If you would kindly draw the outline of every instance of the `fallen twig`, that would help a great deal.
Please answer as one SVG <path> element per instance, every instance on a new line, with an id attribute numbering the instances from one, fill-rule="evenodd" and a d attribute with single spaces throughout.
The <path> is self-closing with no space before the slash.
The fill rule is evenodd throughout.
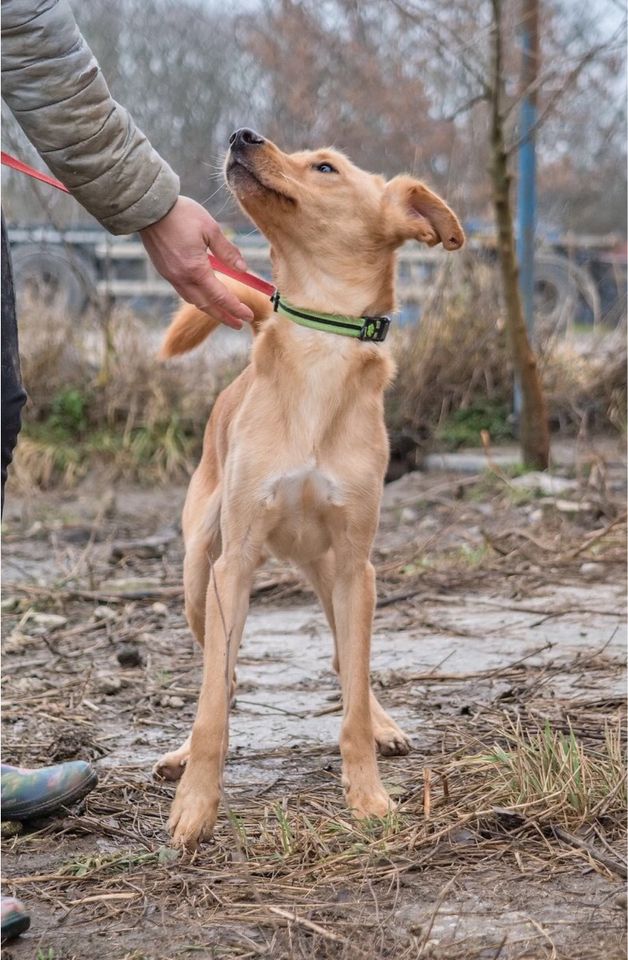
<path id="1" fill-rule="evenodd" d="M 628 516 L 628 511 L 613 519 L 603 530 L 591 535 L 582 543 L 576 548 L 567 552 L 564 556 L 569 559 L 572 559 L 579 555 L 594 544 L 604 538 L 609 533 L 612 528 L 625 521 Z"/>
<path id="2" fill-rule="evenodd" d="M 269 911 L 276 915 L 303 926 L 324 937 L 334 942 L 345 944 L 350 943 L 347 939 L 332 933 L 316 923 L 305 918 L 297 916 L 296 912 L 291 912 L 282 908 L 269 906 Z"/>
<path id="3" fill-rule="evenodd" d="M 613 873 L 625 880 L 628 876 L 628 870 L 626 865 L 611 857 L 591 844 L 571 833 L 562 827 L 558 826 L 552 826 L 551 830 L 556 838 L 572 846 L 585 851 L 590 855 L 590 857 L 600 863 Z"/>

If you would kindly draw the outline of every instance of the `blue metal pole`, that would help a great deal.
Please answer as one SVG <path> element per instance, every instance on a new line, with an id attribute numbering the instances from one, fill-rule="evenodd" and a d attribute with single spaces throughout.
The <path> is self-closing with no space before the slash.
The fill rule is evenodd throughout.
<path id="1" fill-rule="evenodd" d="M 525 16 L 521 27 L 523 63 L 522 68 L 522 91 L 523 95 L 520 112 L 520 124 L 519 137 L 521 141 L 518 154 L 517 225 L 517 255 L 519 267 L 519 281 L 524 313 L 528 334 L 532 338 L 534 326 L 534 258 L 537 198 L 536 189 L 536 142 L 535 127 L 537 120 L 537 104 L 536 91 L 532 86 L 537 74 L 538 45 L 535 18 Z M 517 422 L 521 409 L 521 387 L 516 381 L 514 393 L 514 412 Z"/>

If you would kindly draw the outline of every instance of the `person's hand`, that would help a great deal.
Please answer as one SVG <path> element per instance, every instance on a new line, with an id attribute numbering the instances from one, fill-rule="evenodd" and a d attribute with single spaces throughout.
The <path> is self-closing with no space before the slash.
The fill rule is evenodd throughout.
<path id="1" fill-rule="evenodd" d="M 180 196 L 168 214 L 156 223 L 140 231 L 139 235 L 153 264 L 162 277 L 169 281 L 183 300 L 209 312 L 231 328 L 240 329 L 243 323 L 253 321 L 253 312 L 217 279 L 208 261 L 208 248 L 219 259 L 236 270 L 246 270 L 246 265 L 237 248 L 226 239 L 216 222 L 202 206 L 190 198 Z"/>

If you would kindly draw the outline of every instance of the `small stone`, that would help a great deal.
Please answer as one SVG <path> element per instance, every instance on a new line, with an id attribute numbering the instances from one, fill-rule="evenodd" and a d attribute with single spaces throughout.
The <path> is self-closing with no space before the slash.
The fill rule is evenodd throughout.
<path id="1" fill-rule="evenodd" d="M 562 499 L 556 499 L 554 502 L 555 509 L 562 513 L 570 514 L 587 513 L 593 513 L 596 509 L 595 505 L 588 501 L 579 502 Z"/>
<path id="2" fill-rule="evenodd" d="M 28 618 L 28 623 L 45 629 L 46 631 L 51 632 L 60 629 L 66 625 L 68 621 L 65 616 L 49 613 L 32 613 Z"/>
<path id="3" fill-rule="evenodd" d="M 22 833 L 24 828 L 22 822 L 8 820 L 6 821 L 2 821 L 0 828 L 0 836 L 4 839 L 13 837 Z"/>
<path id="4" fill-rule="evenodd" d="M 151 610 L 158 616 L 166 617 L 168 614 L 168 608 L 166 604 L 162 602 L 154 602 L 151 606 Z"/>
<path id="5" fill-rule="evenodd" d="M 12 682 L 12 693 L 24 696 L 45 691 L 49 689 L 49 684 L 43 678 L 34 676 L 24 676 L 15 678 Z"/>
<path id="6" fill-rule="evenodd" d="M 176 709 L 182 709 L 185 705 L 185 701 L 181 697 L 175 696 L 166 695 L 162 695 L 159 701 L 160 706 L 169 707 Z"/>
<path id="7" fill-rule="evenodd" d="M 18 630 L 14 630 L 3 642 L 3 647 L 2 651 L 5 655 L 22 653 L 32 642 L 33 638 L 26 635 Z"/>
<path id="8" fill-rule="evenodd" d="M 437 529 L 440 525 L 440 521 L 436 518 L 429 515 L 422 518 L 420 522 L 419 526 L 422 531 L 429 531 Z"/>
<path id="9" fill-rule="evenodd" d="M 38 537 L 45 534 L 45 528 L 43 522 L 39 520 L 34 522 L 25 534 L 25 538 L 33 538 Z"/>
<path id="10" fill-rule="evenodd" d="M 138 646 L 132 643 L 123 643 L 118 648 L 116 654 L 117 660 L 121 667 L 126 668 L 135 668 L 143 666 L 144 661 L 140 650 Z"/>
<path id="11" fill-rule="evenodd" d="M 590 562 L 585 562 L 580 566 L 579 571 L 580 575 L 585 579 L 589 581 L 601 580 L 605 577 L 606 573 L 605 567 L 602 564 Z"/>
<path id="12" fill-rule="evenodd" d="M 109 559 L 111 563 L 118 561 L 128 556 L 133 556 L 145 559 L 158 558 L 162 557 L 166 553 L 167 547 L 174 537 L 174 533 L 167 536 L 156 536 L 135 540 L 121 541 L 117 542 L 112 545 Z"/>
<path id="13" fill-rule="evenodd" d="M 577 481 L 556 476 L 543 472 L 530 472 L 515 478 L 511 481 L 511 486 L 517 489 L 534 491 L 538 491 L 545 495 L 556 495 L 576 490 L 578 486 Z"/>
<path id="14" fill-rule="evenodd" d="M 162 582 L 156 578 L 118 578 L 101 581 L 100 588 L 102 592 L 119 594 L 138 593 L 158 589 L 162 586 Z"/>
<path id="15" fill-rule="evenodd" d="M 0 602 L 0 611 L 6 613 L 14 611 L 19 607 L 20 602 L 19 598 L 15 596 L 11 596 L 4 599 Z"/>
<path id="16" fill-rule="evenodd" d="M 417 511 L 409 507 L 405 507 L 401 512 L 400 518 L 402 523 L 408 523 L 406 524 L 416 523 L 419 518 Z"/>
<path id="17" fill-rule="evenodd" d="M 98 621 L 112 621 L 117 619 L 118 615 L 116 611 L 111 607 L 103 605 L 98 605 L 93 612 L 93 618 Z"/>
<path id="18" fill-rule="evenodd" d="M 122 688 L 122 682 L 120 678 L 116 676 L 102 676 L 96 682 L 96 688 L 97 692 L 109 696 L 117 694 Z"/>

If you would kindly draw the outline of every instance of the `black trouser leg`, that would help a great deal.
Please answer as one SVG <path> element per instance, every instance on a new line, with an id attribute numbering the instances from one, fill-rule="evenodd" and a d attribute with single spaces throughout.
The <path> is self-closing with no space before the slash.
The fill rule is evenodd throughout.
<path id="1" fill-rule="evenodd" d="M 11 462 L 21 425 L 21 409 L 26 400 L 26 394 L 22 386 L 20 370 L 14 288 L 7 229 L 2 215 L 1 228 L 1 437 L 0 441 L 1 453 L 1 494 L 2 510 L 4 503 L 4 490 L 8 467 Z"/>

